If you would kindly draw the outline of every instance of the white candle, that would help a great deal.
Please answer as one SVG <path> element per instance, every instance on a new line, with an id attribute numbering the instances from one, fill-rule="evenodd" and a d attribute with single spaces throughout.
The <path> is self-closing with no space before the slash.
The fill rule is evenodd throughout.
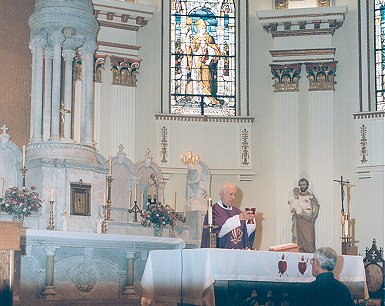
<path id="1" fill-rule="evenodd" d="M 26 147 L 24 144 L 22 147 L 22 167 L 25 167 L 26 159 Z"/>
<path id="2" fill-rule="evenodd" d="M 162 202 L 165 206 L 165 197 L 163 195 L 162 200 Z"/>
<path id="3" fill-rule="evenodd" d="M 128 194 L 128 209 L 131 209 L 131 191 L 129 191 Z"/>
<path id="4" fill-rule="evenodd" d="M 344 233 L 345 237 L 348 237 L 349 235 L 349 220 L 347 218 L 347 214 L 346 217 L 344 224 Z"/>
<path id="5" fill-rule="evenodd" d="M 208 207 L 208 224 L 211 225 L 213 224 L 212 211 L 212 207 Z"/>
<path id="6" fill-rule="evenodd" d="M 1 178 L 0 187 L 0 197 L 3 197 L 4 191 L 4 178 Z"/>
<path id="7" fill-rule="evenodd" d="M 103 197 L 103 202 L 102 206 L 106 206 L 106 195 L 104 192 Z"/>
<path id="8" fill-rule="evenodd" d="M 134 189 L 134 201 L 137 201 L 137 184 L 135 184 Z"/>
<path id="9" fill-rule="evenodd" d="M 108 175 L 111 176 L 112 176 L 112 158 L 110 155 L 109 159 L 109 163 L 108 161 L 109 166 Z"/>
<path id="10" fill-rule="evenodd" d="M 55 190 L 51 189 L 50 197 L 50 201 L 54 201 L 54 191 Z"/>
<path id="11" fill-rule="evenodd" d="M 144 194 L 142 191 L 141 196 L 141 210 L 145 209 L 144 208 Z"/>
<path id="12" fill-rule="evenodd" d="M 176 202 L 177 192 L 174 192 L 174 199 L 173 208 L 176 212 Z"/>

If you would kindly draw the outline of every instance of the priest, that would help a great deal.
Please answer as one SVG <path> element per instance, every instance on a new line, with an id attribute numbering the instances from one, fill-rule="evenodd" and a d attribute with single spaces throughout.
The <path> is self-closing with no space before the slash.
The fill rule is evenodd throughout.
<path id="1" fill-rule="evenodd" d="M 220 199 L 212 206 L 212 223 L 215 227 L 214 230 L 217 235 L 217 248 L 238 249 L 249 249 L 253 247 L 255 235 L 255 222 L 245 222 L 256 218 L 252 211 L 242 211 L 238 208 L 233 206 L 237 189 L 233 183 L 227 182 L 223 184 L 219 193 Z M 205 225 L 208 225 L 208 214 L 206 214 L 204 221 L 204 227 L 202 234 L 201 247 L 208 247 L 209 234 L 208 229 Z"/>

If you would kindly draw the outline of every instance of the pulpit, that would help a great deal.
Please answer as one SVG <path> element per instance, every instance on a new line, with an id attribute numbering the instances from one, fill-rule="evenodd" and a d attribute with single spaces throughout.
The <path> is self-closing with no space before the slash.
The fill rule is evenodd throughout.
<path id="1" fill-rule="evenodd" d="M 17 222 L 6 222 L 2 221 L 0 224 L 0 305 L 12 305 L 14 286 L 15 264 L 15 251 L 20 251 L 20 224 Z"/>

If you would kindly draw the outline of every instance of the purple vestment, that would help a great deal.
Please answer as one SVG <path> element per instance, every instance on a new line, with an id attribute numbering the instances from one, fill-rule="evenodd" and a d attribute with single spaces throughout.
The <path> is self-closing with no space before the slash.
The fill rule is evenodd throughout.
<path id="1" fill-rule="evenodd" d="M 241 226 L 233 229 L 228 233 L 222 237 L 217 239 L 217 248 L 236 249 L 243 249 L 252 248 L 254 240 L 255 234 L 255 230 L 249 237 L 247 233 L 246 221 L 241 221 Z M 216 203 L 212 206 L 213 216 L 213 224 L 219 227 L 215 228 L 215 232 L 218 236 L 223 224 L 231 217 L 238 215 L 242 212 L 239 208 L 234 207 L 230 210 L 225 209 Z M 201 245 L 202 248 L 209 247 L 208 229 L 204 228 L 203 227 Z M 208 221 L 207 212 L 204 221 L 204 225 L 207 225 Z"/>

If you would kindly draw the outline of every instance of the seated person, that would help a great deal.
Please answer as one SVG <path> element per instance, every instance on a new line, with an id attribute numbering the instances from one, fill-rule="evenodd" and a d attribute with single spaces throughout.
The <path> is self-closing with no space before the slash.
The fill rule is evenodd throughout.
<path id="1" fill-rule="evenodd" d="M 212 211 L 213 225 L 218 226 L 214 230 L 217 235 L 217 248 L 238 249 L 245 249 L 252 248 L 253 246 L 255 235 L 255 223 L 250 224 L 246 224 L 246 220 L 253 220 L 256 216 L 250 211 L 242 211 L 238 208 L 233 206 L 237 189 L 234 184 L 227 182 L 223 184 L 219 194 L 220 198 L 213 206 Z M 208 229 L 204 227 L 202 234 L 201 247 L 208 247 L 209 245 Z M 208 225 L 208 216 L 207 212 L 204 221 L 204 225 Z"/>
<path id="2" fill-rule="evenodd" d="M 353 306 L 354 304 L 349 289 L 341 282 L 335 279 L 333 273 L 337 259 L 337 255 L 335 250 L 329 247 L 322 247 L 315 251 L 313 259 L 311 260 L 312 268 L 312 274 L 316 277 L 315 281 L 311 283 L 312 287 L 312 305 L 317 306 Z"/>

